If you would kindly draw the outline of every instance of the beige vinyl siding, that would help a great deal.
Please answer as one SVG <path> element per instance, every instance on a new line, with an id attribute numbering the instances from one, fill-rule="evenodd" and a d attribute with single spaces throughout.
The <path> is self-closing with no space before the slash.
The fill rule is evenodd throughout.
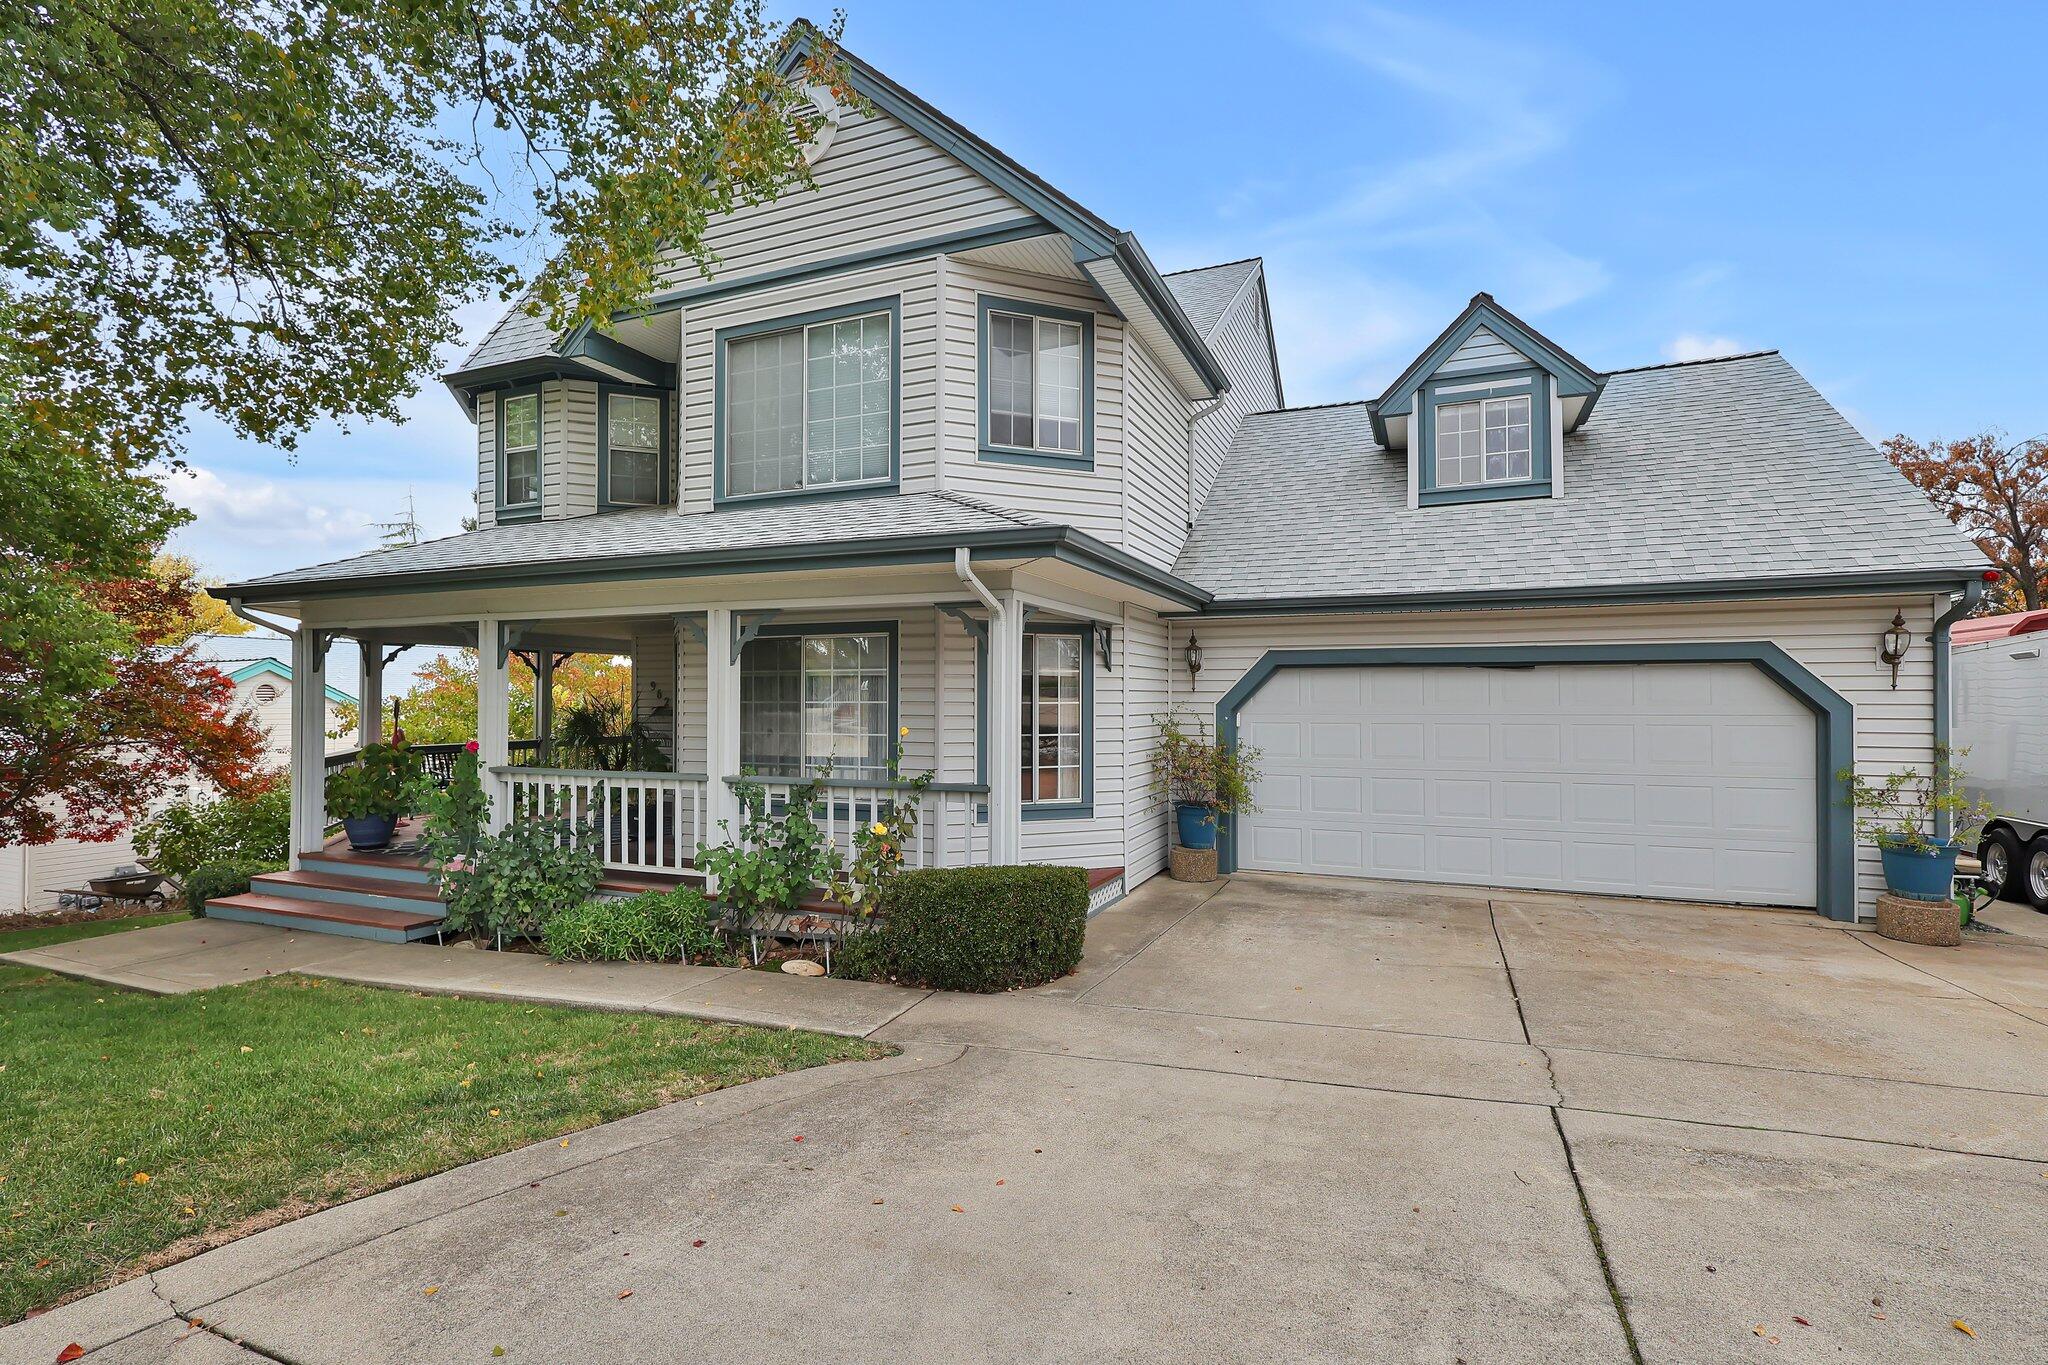
<path id="1" fill-rule="evenodd" d="M 708 746 L 707 737 L 706 644 L 700 643 L 689 630 L 678 628 L 676 641 L 677 659 L 676 693 L 677 699 L 676 732 L 677 736 L 676 767 L 681 772 L 706 773 Z"/>
<path id="2" fill-rule="evenodd" d="M 0 846 L 0 913 L 15 913 L 28 907 L 25 897 L 26 877 L 26 849 L 22 846 Z"/>
<path id="3" fill-rule="evenodd" d="M 1334 648 L 1397 645 L 1488 645 L 1639 642 L 1766 641 L 1777 644 L 1854 706 L 1856 763 L 1875 775 L 1914 765 L 1925 771 L 1932 762 L 1933 727 L 1932 604 L 1927 599 L 1887 598 L 1427 614 L 1299 616 L 1171 622 L 1168 657 L 1183 648 L 1190 630 L 1200 635 L 1205 664 L 1191 693 L 1184 670 L 1170 670 L 1176 700 L 1191 704 L 1213 722 L 1215 702 L 1269 649 Z M 1889 670 L 1876 660 L 1877 640 L 1895 611 L 1903 611 L 1916 640 L 1892 689 Z M 1869 915 L 1884 882 L 1875 849 L 1858 846 L 1859 913 Z"/>
<path id="4" fill-rule="evenodd" d="M 59 909 L 56 889 L 84 889 L 91 878 L 107 875 L 116 867 L 137 862 L 130 833 L 125 832 L 113 840 L 99 843 L 64 838 L 45 845 L 0 848 L 0 914 Z"/>
<path id="5" fill-rule="evenodd" d="M 935 274 L 933 259 L 926 259 L 854 271 L 695 305 L 685 316 L 683 373 L 680 508 L 685 513 L 709 511 L 713 506 L 716 334 L 724 328 L 894 297 L 899 300 L 901 332 L 899 350 L 901 487 L 904 492 L 930 491 L 934 485 L 933 468 L 936 359 Z"/>
<path id="6" fill-rule="evenodd" d="M 1139 607 L 1126 607 L 1118 642 L 1124 688 L 1122 701 L 1126 739 L 1124 757 L 1126 803 L 1123 822 L 1125 882 L 1129 889 L 1161 870 L 1167 858 L 1167 816 L 1164 801 L 1151 794 L 1152 771 L 1160 723 L 1170 707 L 1173 661 L 1168 652 L 1168 624 L 1154 613 Z"/>
<path id="7" fill-rule="evenodd" d="M 1071 525 L 1116 546 L 1127 541 L 1123 508 L 1125 453 L 1125 327 L 1113 314 L 1095 311 L 1093 469 L 1027 466 L 979 460 L 979 298 L 985 294 L 1090 311 L 1101 309 L 1102 299 L 1083 283 L 1000 270 L 957 259 L 949 263 L 945 341 L 946 489 L 1049 522 Z"/>
<path id="8" fill-rule="evenodd" d="M 1447 374 L 1518 366 L 1530 363 L 1522 354 L 1485 327 L 1479 327 L 1434 373 Z"/>
<path id="9" fill-rule="evenodd" d="M 478 395 L 476 424 L 477 434 L 478 477 L 476 504 L 476 515 L 479 528 L 496 525 L 496 396 L 493 392 Z"/>
<path id="10" fill-rule="evenodd" d="M 543 468 L 547 486 L 544 496 L 545 516 L 555 518 L 578 516 L 596 512 L 598 504 L 597 473 L 597 441 L 598 399 L 597 384 L 586 380 L 569 380 L 549 387 L 556 392 L 561 419 L 561 440 L 550 453 L 554 458 Z"/>
<path id="11" fill-rule="evenodd" d="M 673 762 L 676 756 L 677 715 L 675 706 L 678 675 L 675 632 L 668 622 L 650 622 L 635 630 L 632 641 L 633 697 L 633 720 L 652 735 Z"/>
<path id="12" fill-rule="evenodd" d="M 1182 398 L 1149 350 L 1134 342 L 1128 349 L 1126 381 L 1128 479 L 1124 496 L 1125 530 L 1121 548 L 1162 568 L 1171 568 L 1188 534 L 1189 489 L 1193 406 Z"/>
<path id="13" fill-rule="evenodd" d="M 729 281 L 980 228 L 990 228 L 1030 216 L 1025 208 L 951 156 L 887 114 L 847 111 L 828 151 L 814 167 L 815 187 L 791 191 L 770 202 L 738 209 L 710 221 L 703 240 L 716 256 L 715 279 Z M 659 272 L 656 291 L 695 287 L 705 281 L 693 262 L 677 256 Z"/>
<path id="14" fill-rule="evenodd" d="M 1212 407 L 1194 420 L 1192 433 L 1193 505 L 1198 512 L 1245 415 L 1279 407 L 1279 397 L 1268 338 L 1270 323 L 1266 315 L 1256 272 L 1220 319 L 1216 331 L 1208 338 L 1211 349 L 1231 381 L 1229 391 Z"/>

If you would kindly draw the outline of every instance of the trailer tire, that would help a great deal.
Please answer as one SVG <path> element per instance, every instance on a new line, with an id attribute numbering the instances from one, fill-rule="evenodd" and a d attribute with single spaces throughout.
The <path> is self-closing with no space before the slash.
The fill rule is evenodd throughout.
<path id="1" fill-rule="evenodd" d="M 2025 863 L 2024 887 L 2027 901 L 2037 911 L 2048 915 L 2048 835 L 2036 837 L 2029 846 Z"/>
<path id="2" fill-rule="evenodd" d="M 1983 868 L 1983 885 L 1994 899 L 2025 903 L 2022 844 L 2013 831 L 1999 825 L 1986 830 L 1978 848 L 1977 857 Z"/>

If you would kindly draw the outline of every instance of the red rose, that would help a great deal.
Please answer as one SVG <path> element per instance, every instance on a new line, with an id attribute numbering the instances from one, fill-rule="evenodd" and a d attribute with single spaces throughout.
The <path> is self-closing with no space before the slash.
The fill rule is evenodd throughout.
<path id="1" fill-rule="evenodd" d="M 473 754 L 479 752 L 480 748 L 479 742 L 475 740 L 471 740 L 465 744 L 466 751 Z"/>

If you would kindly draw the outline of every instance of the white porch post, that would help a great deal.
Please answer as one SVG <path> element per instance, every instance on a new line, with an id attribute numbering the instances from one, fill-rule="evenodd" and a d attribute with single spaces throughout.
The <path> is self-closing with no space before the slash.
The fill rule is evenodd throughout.
<path id="1" fill-rule="evenodd" d="M 983 719 L 988 740 L 989 830 L 990 861 L 997 866 L 1021 861 L 1021 818 L 1022 798 L 1019 774 L 1022 760 L 1019 719 L 1022 690 L 1023 604 L 1015 591 L 1000 594 L 1001 613 L 989 622 L 989 679 L 986 701 L 990 713 Z"/>
<path id="2" fill-rule="evenodd" d="M 292 683 L 290 712 L 291 868 L 299 868 L 302 854 L 319 851 L 323 847 L 326 816 L 324 801 L 325 700 L 324 649 L 320 631 L 304 624 L 292 637 Z"/>
<path id="3" fill-rule="evenodd" d="M 509 757 L 509 678 L 501 622 L 492 616 L 478 620 L 478 760 L 484 774 L 485 789 L 491 798 L 490 829 L 501 830 L 510 822 L 502 784 L 490 771 L 507 764 Z"/>
<path id="4" fill-rule="evenodd" d="M 535 654 L 535 738 L 538 742 L 536 760 L 538 766 L 546 766 L 551 760 L 551 740 L 554 711 L 552 689 L 553 685 L 554 653 L 548 649 L 538 649 Z"/>
<path id="5" fill-rule="evenodd" d="M 382 642 L 374 637 L 364 637 L 357 640 L 360 656 L 359 723 L 357 739 L 359 747 L 384 742 L 383 696 L 383 681 L 384 667 Z"/>
<path id="6" fill-rule="evenodd" d="M 738 826 L 739 803 L 725 778 L 740 772 L 739 699 L 739 668 L 733 653 L 735 618 L 731 608 L 714 607 L 707 610 L 705 623 L 706 765 L 706 843 L 717 843 L 721 838 L 717 825 L 724 819 Z"/>

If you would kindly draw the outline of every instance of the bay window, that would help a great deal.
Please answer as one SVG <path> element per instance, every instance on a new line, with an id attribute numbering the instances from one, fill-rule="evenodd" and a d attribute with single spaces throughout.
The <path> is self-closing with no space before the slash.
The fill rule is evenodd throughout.
<path id="1" fill-rule="evenodd" d="M 895 300 L 805 318 L 726 329 L 718 333 L 718 388 L 721 500 L 882 486 L 896 477 L 898 382 L 898 308 Z"/>

